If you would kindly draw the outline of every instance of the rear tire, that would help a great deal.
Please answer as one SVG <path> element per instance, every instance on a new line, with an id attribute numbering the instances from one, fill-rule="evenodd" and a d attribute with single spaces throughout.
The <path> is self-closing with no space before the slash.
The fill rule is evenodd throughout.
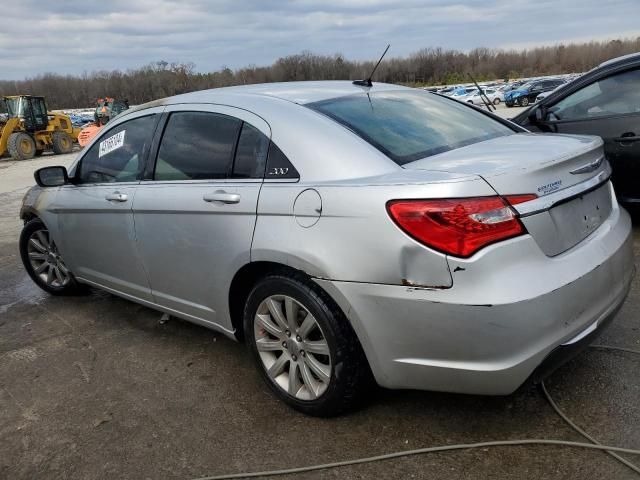
<path id="1" fill-rule="evenodd" d="M 68 133 L 61 131 L 55 131 L 52 135 L 52 140 L 53 150 L 55 154 L 64 154 L 71 153 L 73 149 L 73 141 L 71 137 Z"/>
<path id="2" fill-rule="evenodd" d="M 276 397 L 298 411 L 310 415 L 324 417 L 335 416 L 355 407 L 373 382 L 367 361 L 359 342 L 348 321 L 340 309 L 324 291 L 303 275 L 286 271 L 280 274 L 271 274 L 258 282 L 249 295 L 244 310 L 244 331 L 247 344 L 262 377 Z"/>
<path id="3" fill-rule="evenodd" d="M 519 106 L 523 107 L 527 107 L 529 104 L 529 98 L 526 96 L 519 98 L 518 101 Z"/>
<path id="4" fill-rule="evenodd" d="M 79 284 L 64 263 L 53 240 L 50 236 L 47 228 L 39 218 L 32 219 L 24 226 L 20 236 L 19 243 L 20 253 L 23 264 L 27 272 L 34 282 L 43 290 L 53 295 L 81 295 L 87 292 L 88 288 Z"/>
<path id="5" fill-rule="evenodd" d="M 7 148 L 12 158 L 16 160 L 24 160 L 33 158 L 36 153 L 36 145 L 34 139 L 26 133 L 22 132 L 15 132 L 10 135 L 7 144 Z"/>

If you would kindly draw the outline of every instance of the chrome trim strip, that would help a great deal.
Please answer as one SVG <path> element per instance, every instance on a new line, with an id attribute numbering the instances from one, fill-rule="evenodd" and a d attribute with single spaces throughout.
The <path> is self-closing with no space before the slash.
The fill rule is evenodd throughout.
<path id="1" fill-rule="evenodd" d="M 584 192 L 607 182 L 611 175 L 611 169 L 607 162 L 607 168 L 590 179 L 580 183 L 538 198 L 538 199 L 516 205 L 512 207 L 516 210 L 521 217 L 531 215 L 548 210 L 556 204 L 567 200 L 577 196 Z"/>

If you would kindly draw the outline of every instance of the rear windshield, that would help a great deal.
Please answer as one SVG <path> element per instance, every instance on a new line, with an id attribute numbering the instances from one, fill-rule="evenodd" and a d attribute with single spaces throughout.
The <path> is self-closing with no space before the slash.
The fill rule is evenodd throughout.
<path id="1" fill-rule="evenodd" d="M 352 131 L 400 165 L 433 155 L 482 141 L 515 133 L 512 129 L 469 107 L 455 101 L 426 92 L 394 91 L 352 95 L 309 104 L 310 108 L 328 116 Z"/>

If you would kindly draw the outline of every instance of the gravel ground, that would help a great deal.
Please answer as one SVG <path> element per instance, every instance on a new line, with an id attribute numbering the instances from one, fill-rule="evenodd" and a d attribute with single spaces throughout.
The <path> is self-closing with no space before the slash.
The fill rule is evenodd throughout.
<path id="1" fill-rule="evenodd" d="M 208 475 L 323 463 L 428 446 L 504 439 L 535 438 L 582 440 L 557 417 L 534 386 L 505 397 L 483 397 L 423 392 L 378 390 L 360 411 L 333 420 L 306 418 L 275 400 L 260 382 L 244 347 L 208 330 L 176 320 L 161 325 L 159 313 L 96 290 L 86 297 L 52 298 L 34 286 L 24 271 L 18 255 L 17 239 L 21 225 L 17 215 L 22 195 L 33 182 L 32 171 L 46 165 L 71 163 L 73 154 L 21 162 L 0 161 L 0 420 L 0 478 L 185 479 Z M 487 449 L 427 455 L 300 475 L 304 479 L 363 478 L 469 479 L 486 478 L 531 479 L 636 478 L 631 471 L 600 452 L 538 446 Z M 627 354 L 590 350 L 558 371 L 547 384 L 561 406 L 577 423 L 605 443 L 640 448 L 639 359 Z M 640 349 L 640 286 L 636 276 L 629 299 L 612 326 L 603 334 L 602 343 Z M 640 229 L 634 228 L 636 254 L 640 246 Z"/>

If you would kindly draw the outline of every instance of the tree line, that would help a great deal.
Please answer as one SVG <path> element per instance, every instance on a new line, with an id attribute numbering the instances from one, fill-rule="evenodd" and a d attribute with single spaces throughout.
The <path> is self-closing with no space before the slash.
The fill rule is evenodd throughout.
<path id="1" fill-rule="evenodd" d="M 234 70 L 225 67 L 217 71 L 205 73 L 197 72 L 194 64 L 160 61 L 132 70 L 97 71 L 80 75 L 66 75 L 48 73 L 16 81 L 0 80 L 0 95 L 32 94 L 45 96 L 50 109 L 93 107 L 97 98 L 108 96 L 129 101 L 133 105 L 160 98 L 202 89 L 244 84 L 306 80 L 329 80 L 366 78 L 378 59 L 363 61 L 348 60 L 342 54 L 320 55 L 304 52 L 279 58 L 272 65 L 263 67 L 252 65 Z M 441 48 L 424 48 L 406 57 L 384 59 L 373 78 L 377 81 L 417 86 L 465 83 L 469 81 L 467 73 L 473 74 L 477 80 L 510 79 L 555 74 L 584 72 L 606 60 L 626 54 L 640 51 L 640 38 L 563 44 L 520 50 L 477 48 L 467 52 Z"/>

